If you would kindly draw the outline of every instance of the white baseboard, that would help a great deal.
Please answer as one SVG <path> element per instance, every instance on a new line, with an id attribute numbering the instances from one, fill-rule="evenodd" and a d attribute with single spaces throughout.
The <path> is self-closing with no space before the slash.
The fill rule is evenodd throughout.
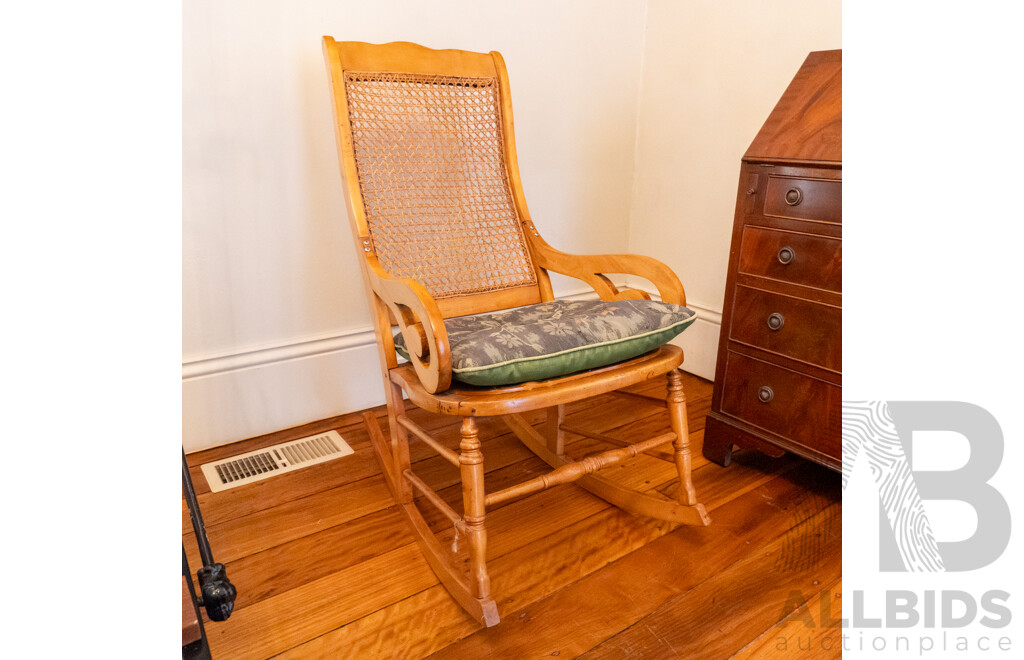
<path id="1" fill-rule="evenodd" d="M 254 355 L 225 356 L 219 364 L 227 367 L 219 371 L 210 371 L 209 367 L 219 363 L 207 363 L 203 374 L 182 379 L 182 445 L 188 453 L 256 436 L 380 404 L 385 399 L 373 335 L 371 330 L 368 343 L 269 361 L 266 354 Z M 276 347 L 286 354 L 305 353 L 310 349 L 306 341 L 292 345 Z M 365 334 L 361 331 L 333 338 L 341 343 L 363 339 Z M 259 364 L 242 365 L 259 359 Z M 198 367 L 189 369 L 195 374 Z"/>
<path id="2" fill-rule="evenodd" d="M 182 365 L 183 445 L 186 452 L 193 452 L 381 404 L 385 402 L 373 329 L 361 328 L 331 336 L 300 340 L 228 354 L 186 360 Z M 686 354 L 684 370 L 709 379 L 714 375 L 721 312 L 690 303 L 699 316 L 698 321 L 673 342 L 683 348 Z M 591 289 L 582 289 L 559 297 L 563 299 L 591 299 L 597 297 Z"/>
<path id="3" fill-rule="evenodd" d="M 683 333 L 670 342 L 684 349 L 683 370 L 709 380 L 714 379 L 721 326 L 721 314 L 714 315 L 708 312 L 702 312 L 700 308 L 692 304 L 687 305 L 699 313 L 698 319 Z"/>

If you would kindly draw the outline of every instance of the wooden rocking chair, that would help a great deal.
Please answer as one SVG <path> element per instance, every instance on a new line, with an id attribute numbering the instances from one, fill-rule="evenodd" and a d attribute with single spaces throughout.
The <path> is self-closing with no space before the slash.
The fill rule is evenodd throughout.
<path id="1" fill-rule="evenodd" d="M 375 326 L 387 404 L 390 438 L 386 440 L 373 414 L 364 416 L 386 481 L 432 569 L 458 603 L 487 627 L 499 622 L 487 571 L 485 510 L 499 503 L 572 481 L 632 514 L 696 526 L 711 522 L 693 487 L 685 398 L 678 368 L 684 358 L 680 349 L 667 343 L 625 361 L 547 379 L 488 387 L 462 384 L 455 372 L 446 319 L 554 301 L 549 270 L 583 280 L 605 301 L 650 300 L 643 290 L 618 290 L 604 273 L 632 273 L 655 284 L 664 302 L 685 305 L 685 292 L 677 276 L 660 261 L 633 255 L 577 256 L 554 250 L 540 236 L 529 216 L 518 170 L 506 67 L 500 54 L 431 49 L 404 42 L 376 45 L 322 39 L 331 81 L 337 141 L 351 221 Z M 668 407 L 672 432 L 631 445 L 596 433 L 591 437 L 625 446 L 574 461 L 564 453 L 563 404 L 614 391 L 667 374 L 667 399 L 648 398 Z M 555 469 L 549 473 L 494 493 L 485 492 L 483 459 L 476 421 L 480 416 L 500 416 L 524 444 Z M 595 473 L 670 442 L 680 480 L 677 502 L 624 488 Z M 464 508 L 460 515 L 410 470 L 409 435 L 423 441 L 460 470 Z M 452 554 L 438 542 L 413 500 L 415 491 L 438 508 L 468 542 L 469 574 L 458 567 Z M 459 452 L 442 444 L 406 415 L 403 392 L 413 404 L 429 412 L 462 417 Z M 547 420 L 537 431 L 521 414 L 547 408 Z M 399 363 L 392 326 L 397 324 L 409 362 Z"/>

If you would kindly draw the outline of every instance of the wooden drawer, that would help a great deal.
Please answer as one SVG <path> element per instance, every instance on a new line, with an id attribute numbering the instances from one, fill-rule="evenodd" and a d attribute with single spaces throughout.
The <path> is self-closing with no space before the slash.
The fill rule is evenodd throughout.
<path id="1" fill-rule="evenodd" d="M 738 269 L 740 273 L 798 284 L 841 293 L 842 279 L 842 258 L 841 239 L 784 230 L 747 226 L 743 228 Z"/>
<path id="2" fill-rule="evenodd" d="M 727 357 L 721 409 L 724 413 L 809 448 L 833 456 L 841 456 L 840 424 L 841 388 L 819 380 L 752 358 L 730 351 Z"/>
<path id="3" fill-rule="evenodd" d="M 764 214 L 768 216 L 827 222 L 840 224 L 842 220 L 842 182 L 837 180 L 821 179 L 807 179 L 787 177 L 769 176 L 764 205 Z"/>
<path id="4" fill-rule="evenodd" d="M 826 368 L 836 372 L 841 372 L 841 308 L 742 286 L 737 286 L 731 320 L 730 339 Z"/>

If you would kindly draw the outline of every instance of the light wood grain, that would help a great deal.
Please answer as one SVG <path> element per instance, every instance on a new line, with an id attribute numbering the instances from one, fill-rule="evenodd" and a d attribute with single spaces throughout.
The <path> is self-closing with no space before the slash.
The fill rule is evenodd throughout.
<path id="1" fill-rule="evenodd" d="M 338 572 L 400 547 L 413 543 L 414 539 L 395 508 L 390 507 L 310 535 L 300 537 L 227 563 L 226 567 L 229 577 L 237 590 L 236 609 L 240 609 L 315 581 L 323 576 Z"/>
<path id="2" fill-rule="evenodd" d="M 614 637 L 668 601 L 753 554 L 799 525 L 801 514 L 829 505 L 828 492 L 839 493 L 835 475 L 814 465 L 788 459 L 776 461 L 751 451 L 740 451 L 729 470 L 709 463 L 694 468 L 694 481 L 717 521 L 708 528 L 678 527 L 632 518 L 575 485 L 562 485 L 488 510 L 488 564 L 499 613 L 508 620 L 489 630 L 471 619 L 435 579 L 424 561 L 419 560 L 416 571 L 366 607 L 353 604 L 353 593 L 337 585 L 361 575 L 375 582 L 395 558 L 420 557 L 407 526 L 393 524 L 401 517 L 386 490 L 365 491 L 379 503 L 339 502 L 338 507 L 372 511 L 322 530 L 313 525 L 271 533 L 280 544 L 252 543 L 240 525 L 234 533 L 211 541 L 229 557 L 240 554 L 225 544 L 242 542 L 250 553 L 228 563 L 228 572 L 239 589 L 238 611 L 227 623 L 210 623 L 214 657 L 266 657 L 279 652 L 286 658 L 351 657 L 419 658 L 435 652 L 441 657 L 540 657 L 557 651 L 570 658 Z M 492 435 L 482 441 L 488 487 L 503 488 L 549 468 L 507 433 L 495 436 L 501 422 L 482 418 L 478 426 Z M 602 420 L 602 409 L 629 402 L 608 395 L 566 406 L 566 419 L 606 427 L 611 423 L 625 439 L 641 439 L 658 427 L 649 418 L 658 414 L 650 407 L 616 410 L 616 420 Z M 456 468 L 415 440 L 409 450 L 441 497 L 460 508 L 462 495 Z M 295 519 L 276 511 L 291 501 L 263 491 L 245 515 L 256 531 Z M 409 415 L 451 447 L 461 440 L 459 419 L 424 417 L 411 408 Z M 645 469 L 653 482 L 643 487 L 661 487 L 657 479 L 675 471 L 670 461 L 641 455 L 642 465 L 623 468 L 642 484 Z M 451 522 L 422 503 L 431 531 L 442 545 L 450 545 L 454 536 Z M 753 633 L 736 634 L 738 649 L 775 629 L 772 620 Z M 710 384 L 683 373 L 688 393 L 710 393 Z M 308 478 L 324 486 L 329 463 L 307 468 Z M 746 604 L 742 599 L 725 601 L 742 618 Z M 263 438 L 237 445 L 225 454 L 241 453 Z M 315 515 L 330 509 L 326 497 L 308 513 Z M 658 382 L 635 389 L 660 393 L 664 386 Z M 625 544 L 605 544 L 606 537 L 628 536 Z M 528 417 L 530 424 L 544 425 L 544 412 Z M 766 572 L 764 585 L 769 587 L 776 574 Z M 468 560 L 463 542 L 457 561 Z M 572 634 L 566 634 L 565 620 L 573 621 Z M 659 428 L 669 428 L 663 412 Z M 690 416 L 690 429 L 702 424 Z M 662 616 L 686 616 L 685 610 Z M 310 435 L 298 427 L 296 437 Z"/>
<path id="3" fill-rule="evenodd" d="M 369 560 L 236 611 L 229 620 L 230 625 L 207 626 L 212 656 L 240 660 L 267 658 L 402 599 L 407 593 L 420 591 L 437 582 L 414 543 L 377 556 Z M 287 615 L 298 611 L 303 612 L 301 617 Z"/>
<path id="4" fill-rule="evenodd" d="M 522 608 L 518 616 L 497 628 L 481 630 L 436 652 L 433 657 L 457 659 L 483 657 L 537 657 L 541 656 L 576 657 L 630 626 L 677 595 L 684 593 L 740 560 L 763 551 L 764 545 L 786 533 L 792 526 L 792 520 L 778 514 L 782 509 L 802 507 L 814 494 L 793 480 L 775 479 L 713 510 L 717 523 L 706 528 L 682 528 L 652 542 L 623 558 L 559 591 L 551 593 L 533 605 Z M 797 476 L 813 483 L 823 471 L 805 466 Z M 568 613 L 573 623 L 571 633 L 567 632 L 564 619 Z"/>
<path id="5" fill-rule="evenodd" d="M 284 503 L 268 510 L 244 516 L 206 527 L 217 561 L 224 563 L 265 550 L 289 541 L 322 531 L 388 507 L 391 503 L 384 480 L 378 475 L 355 483 L 320 492 L 305 498 Z M 184 535 L 186 546 L 194 546 L 194 535 Z"/>
<path id="6" fill-rule="evenodd" d="M 586 659 L 636 657 L 677 657 L 713 660 L 730 657 L 746 645 L 744 640 L 757 635 L 786 616 L 783 609 L 795 590 L 813 598 L 818 584 L 831 584 L 839 580 L 841 575 L 841 534 L 833 532 L 822 539 L 822 561 L 812 565 L 802 564 L 789 570 L 779 568 L 780 555 L 794 540 L 784 535 L 763 547 L 762 551 L 741 560 L 687 592 L 670 600 L 627 629 L 581 656 Z M 839 517 L 839 502 L 834 502 L 808 518 L 808 524 L 793 528 L 797 543 L 807 543 L 809 536 L 824 534 L 818 527 Z M 774 576 L 768 585 L 754 577 L 768 575 Z M 742 610 L 734 608 L 732 603 L 744 603 Z"/>
<path id="7" fill-rule="evenodd" d="M 736 660 L 772 660 L 777 659 L 824 660 L 842 657 L 842 638 L 843 630 L 840 626 L 842 580 L 824 589 L 749 645 L 732 657 Z"/>

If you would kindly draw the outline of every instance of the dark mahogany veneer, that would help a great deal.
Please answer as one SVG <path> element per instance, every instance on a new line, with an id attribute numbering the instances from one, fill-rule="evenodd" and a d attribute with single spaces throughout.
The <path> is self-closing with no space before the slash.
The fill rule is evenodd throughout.
<path id="1" fill-rule="evenodd" d="M 742 159 L 712 407 L 706 422 L 703 453 L 709 460 L 728 466 L 734 446 L 752 447 L 778 457 L 787 450 L 836 470 L 841 469 L 841 335 L 842 231 L 841 51 L 811 52 Z"/>

